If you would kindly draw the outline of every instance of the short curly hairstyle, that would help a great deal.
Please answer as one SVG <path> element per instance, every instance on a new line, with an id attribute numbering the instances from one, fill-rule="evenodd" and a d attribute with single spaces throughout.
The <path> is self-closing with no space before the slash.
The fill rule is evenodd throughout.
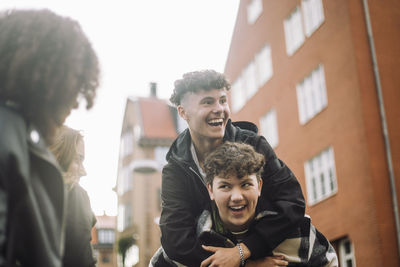
<path id="1" fill-rule="evenodd" d="M 224 89 L 228 90 L 232 87 L 226 78 L 225 78 L 224 74 L 216 72 L 215 70 L 204 70 L 200 71 L 189 72 L 184 74 L 182 79 L 176 80 L 174 84 L 175 87 L 172 94 L 170 98 L 170 102 L 177 106 L 181 104 L 181 101 L 184 95 L 188 92 L 196 92 L 200 90 L 204 90 L 208 91 L 214 89 Z"/>
<path id="2" fill-rule="evenodd" d="M 265 163 L 265 159 L 263 155 L 255 151 L 253 147 L 247 144 L 230 142 L 225 142 L 209 154 L 205 159 L 204 168 L 206 175 L 206 180 L 208 184 L 212 185 L 215 176 L 223 178 L 233 175 L 240 179 L 248 175 L 256 174 L 257 180 L 261 179 L 261 174 Z"/>
<path id="3" fill-rule="evenodd" d="M 99 81 L 99 68 L 98 59 L 88 39 L 82 30 L 78 22 L 69 18 L 60 16 L 49 10 L 7 10 L 0 13 L 0 101 L 15 103 L 22 115 L 29 121 L 33 122 L 47 141 L 51 140 L 56 128 L 62 125 L 65 119 L 73 108 L 77 108 L 79 98 L 85 98 L 87 110 L 92 107 Z"/>

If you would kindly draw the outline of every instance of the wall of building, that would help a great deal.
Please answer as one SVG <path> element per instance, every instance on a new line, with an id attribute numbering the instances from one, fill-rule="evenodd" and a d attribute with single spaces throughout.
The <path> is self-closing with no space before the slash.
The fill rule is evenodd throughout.
<path id="1" fill-rule="evenodd" d="M 249 99 L 244 107 L 231 117 L 235 120 L 249 120 L 259 125 L 259 120 L 271 107 L 276 109 L 278 127 L 279 143 L 275 150 L 279 157 L 285 161 L 299 179 L 306 197 L 304 166 L 305 161 L 331 145 L 334 150 L 338 189 L 336 194 L 314 205 L 308 205 L 307 211 L 311 216 L 315 225 L 332 241 L 347 236 L 354 242 L 357 266 L 398 266 L 397 249 L 386 162 L 375 85 L 363 10 L 362 1 L 323 1 L 325 19 L 321 26 L 313 33 L 293 55 L 288 56 L 286 52 L 283 21 L 301 1 L 263 1 L 263 13 L 253 25 L 248 24 L 246 18 L 246 7 L 249 1 L 241 1 L 231 46 L 225 69 L 225 73 L 231 81 L 235 81 L 242 71 L 255 55 L 266 43 L 270 44 L 272 52 L 273 76 L 253 97 Z M 392 5 L 383 5 L 377 1 L 369 1 L 376 34 L 378 55 L 380 61 L 388 118 L 394 159 L 398 161 L 395 164 L 395 173 L 399 171 L 399 156 L 400 148 L 398 144 L 400 110 L 395 104 L 399 98 L 399 75 L 395 75 L 395 65 L 399 60 L 399 2 L 390 1 Z M 299 121 L 296 85 L 319 64 L 323 64 L 327 91 L 328 104 L 320 113 L 302 126 Z M 394 53 L 388 53 L 388 49 Z"/>

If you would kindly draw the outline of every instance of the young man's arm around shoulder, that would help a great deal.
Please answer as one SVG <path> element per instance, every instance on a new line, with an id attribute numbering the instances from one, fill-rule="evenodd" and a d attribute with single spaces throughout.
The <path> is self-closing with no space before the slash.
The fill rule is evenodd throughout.
<path id="1" fill-rule="evenodd" d="M 161 194 L 162 200 L 162 212 L 160 220 L 161 238 L 162 247 L 170 259 L 178 262 L 187 266 L 199 266 L 202 261 L 211 254 L 202 249 L 201 245 L 196 236 L 196 223 L 198 214 L 197 210 L 193 210 L 193 202 L 201 203 L 204 199 L 200 199 L 199 195 L 193 195 L 193 190 L 189 187 L 197 185 L 186 183 L 188 173 L 168 164 L 163 168 L 162 181 L 162 190 Z M 198 209 L 200 213 L 203 209 Z"/>
<path id="2" fill-rule="evenodd" d="M 276 156 L 273 150 L 263 136 L 259 136 L 254 145 L 256 151 L 266 156 L 266 163 L 262 174 L 263 184 L 261 195 L 258 205 L 260 212 L 265 211 L 267 214 L 261 219 L 256 222 L 249 236 L 244 239 L 243 242 L 251 252 L 251 258 L 257 259 L 263 257 L 286 238 L 289 230 L 297 227 L 304 215 L 305 209 L 305 203 L 300 184 L 294 175 L 286 165 L 280 160 Z"/>

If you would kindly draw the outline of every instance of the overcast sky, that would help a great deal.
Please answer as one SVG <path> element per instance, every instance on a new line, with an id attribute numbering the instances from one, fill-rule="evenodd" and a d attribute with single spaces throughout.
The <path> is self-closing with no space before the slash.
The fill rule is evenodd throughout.
<path id="1" fill-rule="evenodd" d="M 209 68 L 223 72 L 238 8 L 239 0 L 117 0 L 111 1 L 75 0 L 0 0 L 0 9 L 17 8 L 47 8 L 59 14 L 77 19 L 91 41 L 99 57 L 102 71 L 101 83 L 94 108 L 88 112 L 82 108 L 74 112 L 67 120 L 66 124 L 83 132 L 86 146 L 86 158 L 84 163 L 88 175 L 81 180 L 81 185 L 88 191 L 95 214 L 101 214 L 105 211 L 109 215 L 116 215 L 116 195 L 112 190 L 116 182 L 120 132 L 126 98 L 130 96 L 149 96 L 149 82 L 158 82 L 158 95 L 162 98 L 169 98 L 173 88 L 173 82 L 186 72 Z"/>

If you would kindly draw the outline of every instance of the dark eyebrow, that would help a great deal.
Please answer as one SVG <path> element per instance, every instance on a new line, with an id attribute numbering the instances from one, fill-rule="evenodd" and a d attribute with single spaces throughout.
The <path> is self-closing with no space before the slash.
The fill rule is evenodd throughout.
<path id="1" fill-rule="evenodd" d="M 201 103 L 207 101 L 215 101 L 213 97 L 207 96 L 203 98 L 200 100 Z"/>

